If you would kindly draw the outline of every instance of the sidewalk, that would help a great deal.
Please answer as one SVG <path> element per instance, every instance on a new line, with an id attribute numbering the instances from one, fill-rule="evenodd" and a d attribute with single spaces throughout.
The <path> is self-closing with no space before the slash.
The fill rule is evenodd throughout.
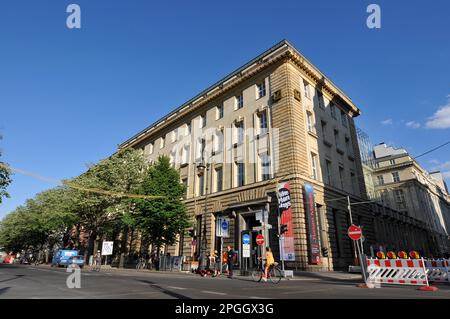
<path id="1" fill-rule="evenodd" d="M 359 280 L 363 278 L 361 274 L 350 273 L 342 271 L 313 272 L 301 271 L 294 271 L 294 278 L 290 280 L 303 280 L 307 279 L 330 280 Z M 109 265 L 102 265 L 101 272 L 115 272 L 135 274 L 140 274 L 150 273 L 157 274 L 183 274 L 188 275 L 199 276 L 196 274 L 194 274 L 189 271 L 161 271 L 145 269 L 146 270 L 138 270 L 131 268 L 120 268 L 112 267 Z M 241 271 L 235 269 L 235 277 L 243 278 L 247 278 L 251 276 L 250 274 L 246 276 L 241 274 Z M 41 264 L 36 267 L 46 267 L 50 268 L 52 265 Z M 86 271 L 90 271 L 90 266 L 86 266 L 82 269 Z"/>

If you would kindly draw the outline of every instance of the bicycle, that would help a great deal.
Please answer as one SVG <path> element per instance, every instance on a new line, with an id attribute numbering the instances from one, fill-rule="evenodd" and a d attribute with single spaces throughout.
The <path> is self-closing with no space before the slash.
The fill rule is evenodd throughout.
<path id="1" fill-rule="evenodd" d="M 147 263 L 145 259 L 144 258 L 140 258 L 138 261 L 138 263 L 136 265 L 136 269 L 139 270 L 146 269 L 147 267 Z"/>
<path id="2" fill-rule="evenodd" d="M 91 267 L 92 272 L 93 271 L 100 272 L 101 268 L 101 263 L 94 262 Z"/>
<path id="3" fill-rule="evenodd" d="M 281 281 L 282 277 L 282 273 L 280 268 L 278 267 L 278 263 L 276 262 L 268 268 L 268 277 L 272 283 L 277 284 Z M 259 261 L 258 264 L 257 269 L 255 269 L 252 273 L 252 279 L 256 282 L 261 282 L 261 281 L 265 274 L 265 269 L 264 269 L 262 261 Z"/>
<path id="4" fill-rule="evenodd" d="M 31 263 L 33 266 L 38 266 L 40 264 L 40 260 L 38 258 L 34 258 Z"/>

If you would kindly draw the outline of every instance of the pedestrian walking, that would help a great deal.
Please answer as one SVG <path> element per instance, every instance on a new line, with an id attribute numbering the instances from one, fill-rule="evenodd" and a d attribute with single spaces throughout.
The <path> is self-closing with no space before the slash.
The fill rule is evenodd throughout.
<path id="1" fill-rule="evenodd" d="M 94 257 L 94 270 L 99 271 L 100 271 L 102 258 L 101 253 L 101 252 L 102 251 L 98 250 Z"/>
<path id="2" fill-rule="evenodd" d="M 233 278 L 233 262 L 235 255 L 235 253 L 231 246 L 227 246 L 227 258 L 228 274 L 228 278 L 231 279 Z"/>
<path id="3" fill-rule="evenodd" d="M 214 263 L 214 272 L 213 276 L 215 277 L 219 275 L 220 275 L 221 271 L 220 267 L 221 263 L 220 262 L 221 256 L 219 255 L 217 250 L 215 250 L 214 253 L 213 257 Z"/>

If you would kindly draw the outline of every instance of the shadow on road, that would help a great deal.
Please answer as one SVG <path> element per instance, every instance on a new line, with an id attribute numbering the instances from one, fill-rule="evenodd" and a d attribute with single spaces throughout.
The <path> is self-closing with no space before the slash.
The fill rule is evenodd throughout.
<path id="1" fill-rule="evenodd" d="M 175 298 L 180 299 L 193 299 L 189 297 L 181 294 L 170 291 L 162 287 L 151 281 L 145 280 L 136 280 L 140 282 L 149 284 L 151 287 L 156 289 L 162 292 L 163 293 Z"/>
<path id="2" fill-rule="evenodd" d="M 8 279 L 0 280 L 0 282 L 4 282 L 18 279 L 25 276 L 26 275 L 16 275 L 13 277 Z"/>
<path id="3" fill-rule="evenodd" d="M 3 287 L 5 288 L 0 288 L 0 295 L 1 295 L 7 292 L 11 287 Z"/>

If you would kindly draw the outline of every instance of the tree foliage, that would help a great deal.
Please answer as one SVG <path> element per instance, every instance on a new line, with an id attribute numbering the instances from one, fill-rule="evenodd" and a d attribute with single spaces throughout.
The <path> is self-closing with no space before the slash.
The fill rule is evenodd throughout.
<path id="1" fill-rule="evenodd" d="M 141 194 L 150 195 L 159 195 L 164 197 L 155 199 L 142 199 L 136 200 L 138 212 L 134 215 L 136 220 L 136 224 L 152 244 L 159 250 L 164 245 L 171 245 L 175 243 L 177 239 L 177 235 L 184 231 L 189 225 L 185 206 L 182 200 L 185 189 L 184 185 L 180 181 L 180 177 L 178 171 L 171 167 L 169 158 L 165 156 L 160 156 L 158 160 L 150 169 L 141 187 Z"/>
<path id="2" fill-rule="evenodd" d="M 90 167 L 87 172 L 76 178 L 68 182 L 68 185 L 75 185 L 85 189 L 100 189 L 114 194 L 129 193 L 137 193 L 143 181 L 145 175 L 148 170 L 148 164 L 140 151 L 132 150 L 128 150 L 109 157 Z M 72 192 L 75 209 L 78 213 L 82 226 L 87 230 L 95 234 L 101 233 L 108 227 L 109 223 L 117 219 L 122 219 L 122 216 L 128 211 L 132 201 L 119 195 L 101 194 L 94 192 L 75 189 Z"/>
<path id="3" fill-rule="evenodd" d="M 61 187 L 38 193 L 35 198 L 27 200 L 25 204 L 6 216 L 0 223 L 0 244 L 9 250 L 15 251 L 32 247 L 36 248 L 40 247 L 54 239 L 59 237 L 63 233 L 76 221 L 76 215 L 71 211 L 70 207 L 69 192 L 67 188 Z"/>
<path id="4" fill-rule="evenodd" d="M 188 227 L 186 210 L 182 200 L 185 189 L 178 172 L 171 166 L 167 157 L 160 157 L 155 165 L 150 166 L 140 150 L 128 150 L 116 154 L 89 167 L 85 173 L 71 180 L 65 181 L 63 186 L 48 190 L 37 195 L 8 215 L 0 223 L 0 245 L 12 251 L 16 251 L 33 247 L 52 246 L 54 242 L 61 241 L 75 228 L 80 229 L 89 237 L 86 253 L 94 250 L 95 240 L 113 230 L 125 231 L 129 229 L 139 229 L 148 240 L 157 248 L 175 243 L 178 235 Z M 157 195 L 162 197 L 154 199 L 130 199 L 123 194 Z"/>
<path id="5" fill-rule="evenodd" d="M 10 175 L 11 175 L 11 171 L 9 170 L 7 166 L 4 162 L 0 161 L 0 205 L 2 202 L 2 198 L 5 197 L 9 197 L 9 195 L 7 191 L 6 190 L 7 186 L 12 182 Z M 2 154 L 0 150 L 0 158 Z M 0 137 L 0 141 L 2 139 L 1 135 Z"/>

